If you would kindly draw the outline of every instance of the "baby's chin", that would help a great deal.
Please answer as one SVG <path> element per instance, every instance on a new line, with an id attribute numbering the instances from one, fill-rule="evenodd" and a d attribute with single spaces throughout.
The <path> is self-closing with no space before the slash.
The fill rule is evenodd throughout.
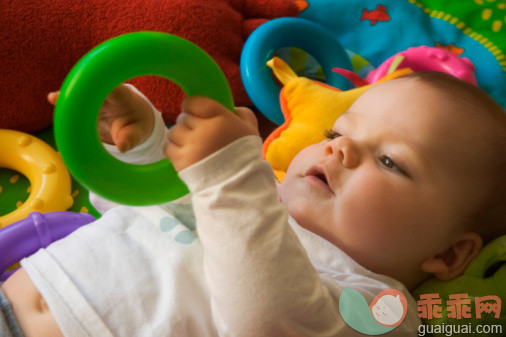
<path id="1" fill-rule="evenodd" d="M 330 233 L 326 227 L 318 223 L 315 223 L 312 218 L 306 215 L 308 214 L 289 214 L 297 223 L 301 227 L 324 239 L 340 249 L 339 243 L 336 237 Z"/>

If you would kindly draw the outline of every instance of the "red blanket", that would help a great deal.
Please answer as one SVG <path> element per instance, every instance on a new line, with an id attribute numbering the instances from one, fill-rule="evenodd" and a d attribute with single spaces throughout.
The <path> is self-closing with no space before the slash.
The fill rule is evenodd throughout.
<path id="1" fill-rule="evenodd" d="M 208 52 L 220 66 L 230 82 L 236 105 L 251 105 L 243 87 L 240 77 L 239 60 L 243 43 L 252 30 L 265 21 L 282 16 L 297 16 L 298 8 L 293 0 L 91 0 L 75 2 L 60 0 L 2 0 L 0 7 L 0 127 L 32 132 L 40 130 L 51 125 L 53 108 L 46 100 L 47 93 L 58 89 L 72 66 L 87 52 L 101 42 L 126 32 L 149 30 L 167 32 L 181 36 L 195 43 Z M 176 85 L 162 78 L 142 77 L 132 81 L 147 95 L 163 113 L 167 123 L 172 123 L 180 110 L 180 104 L 185 95 Z"/>

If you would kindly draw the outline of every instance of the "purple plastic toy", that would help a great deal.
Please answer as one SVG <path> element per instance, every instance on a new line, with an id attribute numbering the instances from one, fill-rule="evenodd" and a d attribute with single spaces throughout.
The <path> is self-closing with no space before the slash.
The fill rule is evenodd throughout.
<path id="1" fill-rule="evenodd" d="M 23 258 L 33 254 L 38 250 L 46 247 L 53 242 L 58 240 L 66 236 L 78 228 L 96 220 L 92 215 L 85 213 L 61 212 L 54 212 L 42 214 L 38 212 L 31 212 L 27 218 L 11 224 L 0 230 L 0 281 L 4 281 L 15 271 L 6 271 L 6 269 Z"/>

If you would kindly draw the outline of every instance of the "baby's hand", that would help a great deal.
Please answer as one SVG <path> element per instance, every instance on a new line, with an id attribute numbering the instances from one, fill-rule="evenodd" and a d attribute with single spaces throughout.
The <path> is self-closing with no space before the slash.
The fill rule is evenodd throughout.
<path id="1" fill-rule="evenodd" d="M 122 84 L 117 87 L 108 95 L 101 108 L 99 115 L 98 128 L 100 139 L 106 143 L 115 145 L 120 152 L 125 152 L 144 142 L 150 135 L 152 131 L 154 123 L 154 118 L 149 103 L 131 87 L 124 84 Z M 60 92 L 53 92 L 47 95 L 50 103 L 55 104 Z"/>
<path id="2" fill-rule="evenodd" d="M 183 113 L 180 114 L 174 126 L 170 129 L 168 142 L 165 148 L 165 153 L 178 172 L 191 165 L 203 159 L 236 140 L 247 135 L 259 135 L 257 121 L 254 114 L 250 109 L 244 108 L 236 108 L 236 114 L 215 101 L 205 97 L 194 96 L 186 99 L 183 103 Z"/>

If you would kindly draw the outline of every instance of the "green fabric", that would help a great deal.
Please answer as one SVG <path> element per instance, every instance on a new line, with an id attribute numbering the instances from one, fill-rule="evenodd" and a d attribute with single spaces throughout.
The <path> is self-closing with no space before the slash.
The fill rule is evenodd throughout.
<path id="1" fill-rule="evenodd" d="M 416 1 L 416 3 L 421 3 L 431 10 L 449 14 L 456 18 L 461 22 L 465 23 L 467 27 L 463 27 L 463 32 L 468 27 L 477 33 L 485 37 L 491 41 L 503 51 L 506 51 L 506 36 L 505 32 L 506 26 L 505 16 L 506 12 L 506 1 L 502 0 L 461 0 L 457 1 L 439 0 Z"/>

